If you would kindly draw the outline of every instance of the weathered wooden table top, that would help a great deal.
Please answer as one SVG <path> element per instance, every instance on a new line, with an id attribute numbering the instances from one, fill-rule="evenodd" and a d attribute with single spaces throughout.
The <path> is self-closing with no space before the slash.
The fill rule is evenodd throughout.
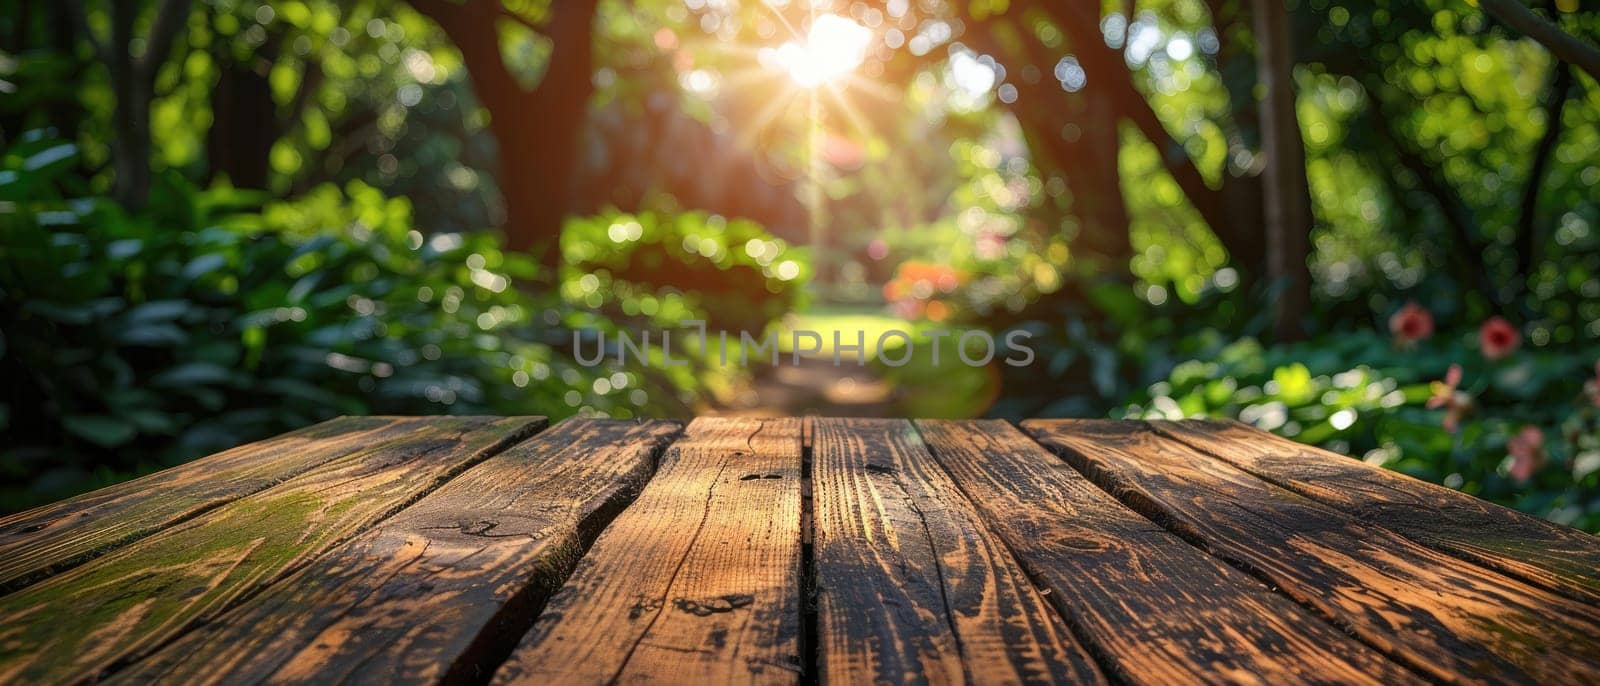
<path id="1" fill-rule="evenodd" d="M 711 683 L 1324 682 L 1600 683 L 1600 539 L 1441 488 L 1233 424 L 1089 421 L 970 422 L 819 419 L 698 419 L 692 423 L 570 420 L 547 428 L 540 418 L 344 418 L 238 449 L 0 521 L 0 682 L 327 682 Z"/>

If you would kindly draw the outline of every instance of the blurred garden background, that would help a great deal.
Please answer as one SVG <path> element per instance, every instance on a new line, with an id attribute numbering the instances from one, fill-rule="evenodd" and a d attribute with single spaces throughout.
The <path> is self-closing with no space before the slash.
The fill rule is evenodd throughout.
<path id="1" fill-rule="evenodd" d="M 342 414 L 776 415 L 1227 417 L 1591 531 L 1600 531 L 1600 2 L 1582 0 L 297 0 L 0 0 L 0 513 L 39 504 Z M 573 342 L 676 325 L 691 318 L 728 331 L 861 330 L 1028 332 L 1032 365 L 935 366 L 921 347 L 900 367 L 869 351 L 835 368 L 829 349 L 790 365 L 724 366 L 705 348 L 680 351 L 691 364 L 579 365 Z"/>

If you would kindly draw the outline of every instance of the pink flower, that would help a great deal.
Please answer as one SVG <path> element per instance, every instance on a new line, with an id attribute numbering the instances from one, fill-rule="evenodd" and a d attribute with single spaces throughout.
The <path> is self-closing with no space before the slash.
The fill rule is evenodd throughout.
<path id="1" fill-rule="evenodd" d="M 847 169 L 854 169 L 860 167 L 865 157 L 865 148 L 859 143 L 851 139 L 828 133 L 822 144 L 822 156 L 830 163 L 836 167 Z"/>
<path id="2" fill-rule="evenodd" d="M 1431 385 L 1432 395 L 1426 402 L 1426 407 L 1430 409 L 1444 408 L 1446 412 L 1440 424 L 1448 431 L 1454 433 L 1459 426 L 1460 420 L 1472 409 L 1472 397 L 1459 389 L 1463 374 L 1459 364 L 1453 364 L 1449 367 L 1444 381 L 1436 381 Z"/>
<path id="3" fill-rule="evenodd" d="M 875 261 L 880 261 L 886 258 L 889 252 L 889 246 L 883 239 L 874 239 L 868 244 L 867 251 L 870 258 Z"/>
<path id="4" fill-rule="evenodd" d="M 1524 427 L 1507 441 L 1507 449 L 1511 458 L 1511 464 L 1507 472 L 1518 482 L 1526 482 L 1544 462 L 1544 433 L 1536 427 L 1530 425 Z"/>
<path id="5" fill-rule="evenodd" d="M 1503 318 L 1495 316 L 1484 322 L 1480 328 L 1479 335 L 1479 340 L 1481 351 L 1485 358 L 1491 360 L 1499 360 L 1514 352 L 1521 343 L 1521 335 L 1519 331 Z"/>
<path id="6" fill-rule="evenodd" d="M 1434 319 L 1430 312 L 1414 302 L 1409 302 L 1393 314 L 1389 320 L 1390 331 L 1397 341 L 1404 345 L 1409 345 L 1421 340 L 1431 337 L 1434 332 Z"/>
<path id="7" fill-rule="evenodd" d="M 1004 256 L 1007 246 L 1005 237 L 993 231 L 983 231 L 976 240 L 975 253 L 980 259 L 993 260 Z"/>
<path id="8" fill-rule="evenodd" d="M 906 298 L 893 301 L 891 305 L 891 309 L 895 315 L 903 319 L 914 320 L 920 319 L 924 315 L 925 309 L 925 304 L 920 300 L 912 298 Z"/>

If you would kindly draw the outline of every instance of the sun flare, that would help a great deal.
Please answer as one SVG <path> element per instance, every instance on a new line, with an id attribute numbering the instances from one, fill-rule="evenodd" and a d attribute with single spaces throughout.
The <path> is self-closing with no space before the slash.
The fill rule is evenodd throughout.
<path id="1" fill-rule="evenodd" d="M 784 71 L 798 85 L 809 88 L 835 82 L 851 72 L 863 62 L 868 45 L 872 38 L 872 31 L 851 19 L 832 14 L 823 14 L 815 18 L 805 36 L 799 40 L 787 42 L 776 48 L 768 48 L 761 51 L 761 61 L 771 67 Z"/>

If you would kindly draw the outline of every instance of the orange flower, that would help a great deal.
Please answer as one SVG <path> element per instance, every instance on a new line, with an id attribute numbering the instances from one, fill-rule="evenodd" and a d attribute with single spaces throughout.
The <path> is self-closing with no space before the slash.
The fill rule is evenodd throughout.
<path id="1" fill-rule="evenodd" d="M 1529 425 L 1524 427 L 1507 441 L 1507 448 L 1511 461 L 1508 471 L 1512 478 L 1519 482 L 1526 482 L 1544 462 L 1544 434 L 1536 427 Z"/>
<path id="2" fill-rule="evenodd" d="M 926 281 L 932 284 L 951 282 L 959 283 L 963 279 L 963 274 L 957 270 L 947 265 L 916 261 L 905 261 L 898 266 L 896 277 L 910 282 L 921 281 Z"/>
<path id="3" fill-rule="evenodd" d="M 1485 358 L 1491 360 L 1499 360 L 1509 355 L 1517 349 L 1521 342 L 1521 335 L 1519 331 L 1503 318 L 1495 316 L 1484 322 L 1480 328 L 1479 335 L 1479 340 L 1481 351 Z"/>
<path id="4" fill-rule="evenodd" d="M 1421 340 L 1431 337 L 1434 332 L 1434 319 L 1430 312 L 1414 302 L 1409 302 L 1393 314 L 1389 320 L 1389 327 L 1396 340 L 1404 345 L 1409 345 Z"/>

